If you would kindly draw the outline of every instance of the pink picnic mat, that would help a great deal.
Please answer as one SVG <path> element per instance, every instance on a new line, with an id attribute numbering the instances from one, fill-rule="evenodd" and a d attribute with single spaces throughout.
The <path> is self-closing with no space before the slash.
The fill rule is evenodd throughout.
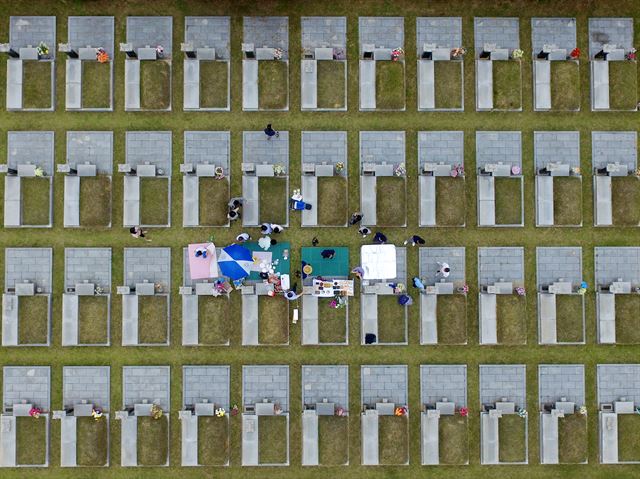
<path id="1" fill-rule="evenodd" d="M 190 276 L 192 280 L 211 278 L 217 278 L 219 275 L 215 245 L 211 243 L 188 244 L 188 252 Z M 207 248 L 207 257 L 205 258 L 195 256 L 195 251 L 200 248 Z"/>

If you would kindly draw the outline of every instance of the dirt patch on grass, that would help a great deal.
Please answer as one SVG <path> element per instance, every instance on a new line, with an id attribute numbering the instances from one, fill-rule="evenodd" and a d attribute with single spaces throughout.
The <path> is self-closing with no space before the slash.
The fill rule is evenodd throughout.
<path id="1" fill-rule="evenodd" d="M 228 463 L 229 459 L 229 422 L 227 417 L 220 418 L 213 416 L 200 416 L 198 419 L 198 463 L 205 466 L 214 465 L 224 465 Z"/>
<path id="2" fill-rule="evenodd" d="M 168 319 L 167 296 L 138 296 L 138 309 L 139 313 L 138 320 L 138 340 L 140 344 L 166 344 L 168 340 Z"/>
<path id="3" fill-rule="evenodd" d="M 288 107 L 288 63 L 276 60 L 259 60 L 258 77 L 259 108 L 265 110 L 282 110 Z"/>
<path id="4" fill-rule="evenodd" d="M 319 343 L 345 343 L 347 339 L 347 323 L 346 318 L 347 312 L 347 308 L 332 308 L 328 305 L 334 298 L 318 298 L 318 302 L 319 320 L 318 324 L 319 334 Z"/>
<path id="5" fill-rule="evenodd" d="M 494 109 L 501 110 L 518 110 L 522 108 L 522 90 L 521 67 L 521 61 L 510 60 L 508 61 L 493 61 L 493 81 L 494 103 Z"/>
<path id="6" fill-rule="evenodd" d="M 166 225 L 169 221 L 169 203 L 168 194 L 169 182 L 167 178 L 142 178 L 140 182 L 140 220 L 143 225 Z"/>
<path id="7" fill-rule="evenodd" d="M 439 422 L 439 459 L 441 464 L 454 465 L 463 465 L 468 463 L 469 457 L 468 429 L 467 418 L 457 415 L 452 415 L 448 416 L 441 416 Z"/>
<path id="8" fill-rule="evenodd" d="M 51 75 L 52 69 L 52 65 L 50 61 L 44 61 L 28 60 L 22 62 L 23 68 L 23 108 L 28 109 L 48 109 L 52 107 L 52 80 Z"/>
<path id="9" fill-rule="evenodd" d="M 436 225 L 441 226 L 464 226 L 465 222 L 466 199 L 465 188 L 465 181 L 463 178 L 443 177 L 436 177 Z"/>
<path id="10" fill-rule="evenodd" d="M 317 107 L 321 109 L 344 109 L 346 100 L 345 95 L 346 73 L 346 63 L 339 61 L 317 61 Z"/>
<path id="11" fill-rule="evenodd" d="M 526 420 L 516 414 L 505 414 L 499 420 L 499 461 L 502 463 L 521 463 L 526 461 L 527 444 L 526 431 Z"/>
<path id="12" fill-rule="evenodd" d="M 223 345 L 229 343 L 231 325 L 229 299 L 225 296 L 198 296 L 199 305 L 198 326 L 199 340 L 200 344 L 211 345 Z"/>
<path id="13" fill-rule="evenodd" d="M 111 62 L 101 63 L 97 61 L 82 61 L 82 99 L 81 104 L 83 108 L 100 108 L 105 109 L 111 107 Z"/>
<path id="14" fill-rule="evenodd" d="M 325 226 L 344 226 L 347 222 L 347 182 L 345 177 L 341 176 L 332 176 L 330 177 L 319 177 L 317 186 L 318 190 L 317 201 L 318 204 L 313 206 L 318 208 L 318 224 Z"/>
<path id="15" fill-rule="evenodd" d="M 406 223 L 406 180 L 404 177 L 390 176 L 384 176 L 376 178 L 376 222 L 378 226 L 404 226 Z"/>
<path id="16" fill-rule="evenodd" d="M 504 177 L 497 177 L 495 180 L 495 221 L 497 225 L 520 225 L 522 222 L 522 192 L 521 187 L 522 183 L 520 178 Z"/>
<path id="17" fill-rule="evenodd" d="M 286 223 L 287 219 L 287 210 L 288 206 L 287 201 L 288 197 L 286 177 L 259 177 L 259 197 L 260 221 L 265 222 L 274 223 L 282 225 Z"/>
<path id="18" fill-rule="evenodd" d="M 403 343 L 407 341 L 406 334 L 406 327 L 405 306 L 398 305 L 398 296 L 392 295 L 378 295 L 377 299 L 378 303 L 378 343 Z"/>
<path id="19" fill-rule="evenodd" d="M 568 464 L 583 463 L 587 461 L 588 445 L 587 416 L 579 414 L 570 414 L 558 419 L 558 442 L 559 462 L 563 464 Z"/>
<path id="20" fill-rule="evenodd" d="M 379 416 L 379 460 L 381 465 L 399 465 L 406 464 L 409 460 L 409 424 L 407 416 Z"/>
<path id="21" fill-rule="evenodd" d="M 259 343 L 276 345 L 281 344 L 287 344 L 289 337 L 289 314 L 288 301 L 281 297 L 259 296 L 259 302 L 258 306 L 259 310 L 258 333 Z"/>
<path id="22" fill-rule="evenodd" d="M 163 60 L 140 61 L 140 104 L 142 109 L 155 110 L 165 110 L 169 108 L 171 104 L 171 67 L 170 62 Z"/>
<path id="23" fill-rule="evenodd" d="M 609 87 L 610 109 L 615 110 L 635 110 L 637 105 L 637 65 L 636 61 L 612 61 L 608 62 L 609 68 Z"/>
<path id="24" fill-rule="evenodd" d="M 438 340 L 439 344 L 467 344 L 467 305 L 466 296 L 462 294 L 454 294 L 452 295 L 438 295 L 437 302 L 437 318 Z"/>
<path id="25" fill-rule="evenodd" d="M 319 442 L 318 446 L 319 464 L 326 466 L 337 466 L 347 464 L 349 457 L 349 424 L 348 417 L 330 416 L 320 416 L 318 419 L 318 434 Z"/>
<path id="26" fill-rule="evenodd" d="M 637 433 L 640 429 L 640 415 L 636 414 L 620 414 L 617 416 L 618 420 L 618 460 L 621 462 L 640 461 L 640 434 Z"/>
<path id="27" fill-rule="evenodd" d="M 212 177 L 199 177 L 199 217 L 200 225 L 205 226 L 222 226 L 226 225 L 228 221 L 227 217 L 229 197 L 229 183 L 227 179 L 218 180 Z"/>
<path id="28" fill-rule="evenodd" d="M 376 61 L 376 108 L 382 110 L 403 110 L 405 107 L 405 72 L 404 63 L 397 61 Z"/>
<path id="29" fill-rule="evenodd" d="M 111 180 L 107 175 L 99 175 L 94 177 L 82 177 L 80 181 L 80 225 L 90 227 L 107 227 L 111 222 L 112 187 Z"/>
<path id="30" fill-rule="evenodd" d="M 463 63 L 460 61 L 434 61 L 434 67 L 435 89 L 435 107 L 439 109 L 460 109 L 462 106 L 462 90 L 463 82 L 462 75 Z"/>
<path id="31" fill-rule="evenodd" d="M 49 309 L 49 297 L 44 295 L 36 295 L 32 296 L 20 296 L 18 303 L 18 344 L 24 345 L 39 344 L 44 344 L 48 343 L 49 336 L 49 323 L 48 319 Z"/>
<path id="32" fill-rule="evenodd" d="M 49 178 L 31 177 L 23 177 L 21 180 L 21 199 L 22 197 L 21 213 L 22 225 L 37 226 L 47 225 L 51 222 L 50 213 L 50 191 L 51 183 Z"/>
<path id="33" fill-rule="evenodd" d="M 583 326 L 583 295 L 556 295 L 556 334 L 558 342 L 565 342 L 576 343 L 584 341 Z"/>
<path id="34" fill-rule="evenodd" d="M 498 344 L 511 345 L 521 345 L 526 343 L 526 304 L 525 297 L 514 294 L 509 295 L 503 294 L 496 295 L 497 305 L 497 338 Z"/>
<path id="35" fill-rule="evenodd" d="M 577 111 L 580 107 L 581 94 L 580 81 L 580 72 L 579 63 L 574 61 L 550 61 L 551 77 L 551 81 L 550 85 L 551 91 L 551 105 L 553 110 L 564 111 Z"/>
<path id="36" fill-rule="evenodd" d="M 228 66 L 227 62 L 219 61 L 199 61 L 200 85 L 199 99 L 201 108 L 228 108 Z"/>
<path id="37" fill-rule="evenodd" d="M 137 459 L 139 465 L 148 466 L 158 466 L 165 465 L 168 460 L 168 417 L 164 415 L 158 419 L 144 416 L 137 418 Z"/>
<path id="38" fill-rule="evenodd" d="M 78 417 L 76 420 L 76 437 L 77 443 L 76 450 L 77 464 L 80 466 L 102 466 L 106 465 L 108 461 L 107 454 L 108 450 L 107 446 L 108 440 L 108 424 L 106 418 L 96 420 L 91 417 Z"/>
<path id="39" fill-rule="evenodd" d="M 554 195 L 554 224 L 559 225 L 580 225 L 582 222 L 582 180 L 578 177 L 553 177 Z"/>
<path id="40" fill-rule="evenodd" d="M 287 460 L 287 418 L 284 416 L 258 416 L 259 464 L 284 464 Z"/>
<path id="41" fill-rule="evenodd" d="M 36 418 L 28 416 L 24 417 L 20 416 L 16 418 L 16 465 L 44 465 L 46 461 L 47 427 L 47 423 L 44 417 Z"/>
<path id="42" fill-rule="evenodd" d="M 614 226 L 638 226 L 640 223 L 640 180 L 635 176 L 629 176 L 625 177 L 612 177 L 612 218 Z"/>
<path id="43" fill-rule="evenodd" d="M 616 342 L 619 344 L 640 344 L 640 295 L 634 294 L 620 294 L 615 296 L 615 314 Z"/>
<path id="44" fill-rule="evenodd" d="M 108 325 L 109 313 L 108 296 L 79 296 L 78 317 L 78 340 L 79 344 L 106 344 L 108 341 Z"/>

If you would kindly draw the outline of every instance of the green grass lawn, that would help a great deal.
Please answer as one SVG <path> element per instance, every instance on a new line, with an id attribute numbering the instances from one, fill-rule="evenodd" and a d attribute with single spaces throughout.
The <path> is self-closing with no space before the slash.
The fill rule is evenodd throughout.
<path id="1" fill-rule="evenodd" d="M 580 76 L 580 67 L 578 62 L 572 61 L 550 61 L 551 77 L 551 105 L 553 110 L 558 111 L 575 111 L 580 109 L 581 99 Z"/>
<path id="2" fill-rule="evenodd" d="M 16 418 L 16 465 L 40 465 L 45 464 L 46 460 L 47 428 L 47 423 L 44 417 L 36 418 L 22 416 Z"/>
<path id="3" fill-rule="evenodd" d="M 112 187 L 111 178 L 106 175 L 99 175 L 94 177 L 83 177 L 80 181 L 80 225 L 87 227 L 102 227 L 109 226 L 111 222 Z"/>
<path id="4" fill-rule="evenodd" d="M 346 63 L 341 61 L 317 61 L 317 107 L 320 109 L 344 109 L 346 102 L 345 92 L 346 78 Z"/>
<path id="5" fill-rule="evenodd" d="M 497 297 L 497 343 L 503 345 L 518 345 L 526 343 L 526 304 L 525 297 L 514 294 L 508 295 L 500 293 Z"/>
<path id="6" fill-rule="evenodd" d="M 220 418 L 213 416 L 200 416 L 198 419 L 198 463 L 205 466 L 220 465 L 224 465 L 228 463 L 230 450 L 229 431 L 229 421 L 228 417 Z"/>
<path id="7" fill-rule="evenodd" d="M 259 110 L 285 110 L 288 106 L 288 63 L 276 60 L 259 60 L 258 77 Z"/>
<path id="8" fill-rule="evenodd" d="M 620 462 L 633 461 L 640 461 L 640 436 L 638 433 L 640 426 L 640 415 L 636 414 L 620 414 L 618 417 L 618 459 Z"/>
<path id="9" fill-rule="evenodd" d="M 378 303 L 378 343 L 402 343 L 407 341 L 406 334 L 406 329 L 405 306 L 398 305 L 398 296 L 394 295 L 378 295 L 377 299 Z"/>
<path id="10" fill-rule="evenodd" d="M 216 179 L 212 177 L 199 177 L 199 218 L 201 226 L 223 226 L 227 224 L 228 220 L 227 215 L 228 211 L 229 193 L 229 183 L 227 179 Z"/>
<path id="11" fill-rule="evenodd" d="M 454 294 L 452 295 L 438 295 L 437 302 L 437 320 L 438 344 L 467 344 L 467 299 L 466 295 L 460 294 Z"/>
<path id="12" fill-rule="evenodd" d="M 409 460 L 409 422 L 407 416 L 379 416 L 379 463 L 385 465 L 399 465 L 406 464 Z"/>
<path id="13" fill-rule="evenodd" d="M 640 295 L 634 294 L 619 294 L 615 296 L 615 314 L 616 342 L 619 344 L 640 344 L 640 314 L 637 313 L 640 311 Z"/>
<path id="14" fill-rule="evenodd" d="M 318 419 L 318 435 L 319 441 L 318 445 L 319 463 L 324 466 L 336 466 L 348 464 L 349 458 L 349 418 L 345 416 L 320 416 Z"/>
<path id="15" fill-rule="evenodd" d="M 258 306 L 259 310 L 258 331 L 259 344 L 273 345 L 286 344 L 289 340 L 289 308 L 288 301 L 281 296 L 273 297 L 265 296 L 259 296 L 259 301 Z"/>
<path id="16" fill-rule="evenodd" d="M 44 344 L 48 343 L 49 325 L 49 297 L 44 295 L 35 295 L 33 296 L 20 296 L 18 303 L 18 344 L 30 345 L 33 344 Z"/>
<path id="17" fill-rule="evenodd" d="M 260 216 L 260 222 L 265 222 L 274 223 L 282 225 L 286 223 L 287 219 L 288 198 L 287 183 L 286 178 L 282 177 L 259 177 L 259 194 Z"/>
<path id="18" fill-rule="evenodd" d="M 111 62 L 103 63 L 96 61 L 82 61 L 82 99 L 81 104 L 83 108 L 99 108 L 106 109 L 111 107 Z"/>
<path id="19" fill-rule="evenodd" d="M 48 109 L 52 107 L 51 80 L 51 61 L 29 61 L 23 61 L 23 103 L 22 105 L 24 109 Z"/>
<path id="20" fill-rule="evenodd" d="M 138 296 L 138 310 L 139 314 L 138 321 L 138 342 L 141 344 L 166 344 L 168 339 L 167 335 L 168 315 L 167 305 L 168 297 L 159 295 L 152 296 Z"/>
<path id="21" fill-rule="evenodd" d="M 435 107 L 439 109 L 460 109 L 463 105 L 463 97 L 462 93 L 463 81 L 462 75 L 463 63 L 459 61 L 434 61 L 434 67 L 435 89 Z"/>
<path id="22" fill-rule="evenodd" d="M 612 177 L 612 220 L 614 226 L 636 226 L 640 225 L 640 179 L 635 176 L 629 176 L 625 177 Z"/>
<path id="23" fill-rule="evenodd" d="M 582 182 L 580 177 L 570 176 L 566 177 L 553 177 L 554 197 L 554 225 L 573 226 L 582 224 Z"/>
<path id="24" fill-rule="evenodd" d="M 79 296 L 78 317 L 78 340 L 79 344 L 106 344 L 109 339 L 108 323 L 109 317 L 108 296 Z"/>
<path id="25" fill-rule="evenodd" d="M 526 419 L 522 418 L 516 414 L 505 414 L 499 420 L 499 459 L 500 463 L 520 463 L 526 461 L 527 444 L 526 429 Z"/>
<path id="26" fill-rule="evenodd" d="M 137 417 L 137 457 L 138 465 L 151 466 L 158 466 L 165 465 L 168 459 L 169 443 L 168 431 L 169 431 L 168 419 L 165 414 L 158 419 L 146 416 Z"/>
<path id="27" fill-rule="evenodd" d="M 635 110 L 637 105 L 637 78 L 638 74 L 636 61 L 609 61 L 609 88 L 610 110 Z"/>
<path id="28" fill-rule="evenodd" d="M 168 193 L 169 183 L 167 178 L 156 177 L 154 178 L 142 178 L 140 182 L 140 220 L 142 225 L 166 225 L 169 221 L 169 202 Z"/>
<path id="29" fill-rule="evenodd" d="M 445 416 L 440 416 L 439 423 L 439 453 L 440 464 L 453 465 L 462 465 L 468 463 L 469 459 L 468 424 L 467 418 L 457 415 L 449 415 Z"/>
<path id="30" fill-rule="evenodd" d="M 379 226 L 403 226 L 406 222 L 406 180 L 404 177 L 392 176 L 384 176 L 376 178 L 376 224 Z"/>
<path id="31" fill-rule="evenodd" d="M 397 61 L 376 61 L 376 109 L 381 110 L 403 110 L 405 107 L 405 67 L 403 62 Z"/>
<path id="32" fill-rule="evenodd" d="M 107 464 L 108 460 L 108 422 L 104 417 L 97 421 L 91 417 L 78 417 L 76 420 L 76 452 L 77 464 L 80 466 L 103 466 Z"/>
<path id="33" fill-rule="evenodd" d="M 217 297 L 211 296 L 198 296 L 199 308 L 198 323 L 199 343 L 205 345 L 217 345 L 228 344 L 230 339 L 231 319 L 229 301 L 228 297 L 222 295 Z"/>
<path id="34" fill-rule="evenodd" d="M 465 223 L 466 201 L 465 188 L 465 182 L 464 178 L 458 177 L 436 177 L 436 226 L 463 226 Z"/>
<path id="35" fill-rule="evenodd" d="M 50 178 L 32 177 L 21 178 L 21 185 L 22 209 L 21 216 L 23 225 L 36 226 L 48 225 L 51 221 L 50 216 L 50 191 L 51 185 Z"/>
<path id="36" fill-rule="evenodd" d="M 332 308 L 328 305 L 334 298 L 318 298 L 318 308 L 319 318 L 318 327 L 319 343 L 344 343 L 347 339 L 347 323 L 346 319 L 347 313 L 347 308 Z"/>
<path id="37" fill-rule="evenodd" d="M 557 341 L 560 343 L 566 342 L 573 343 L 583 342 L 584 338 L 583 327 L 584 329 L 583 318 L 583 303 L 584 297 L 581 295 L 575 295 L 556 295 L 556 327 Z"/>
<path id="38" fill-rule="evenodd" d="M 229 85 L 228 70 L 228 63 L 221 61 L 199 61 L 200 77 L 200 108 L 228 108 L 228 89 Z"/>
<path id="39" fill-rule="evenodd" d="M 148 110 L 167 110 L 171 105 L 171 64 L 165 60 L 140 61 L 140 103 L 141 109 Z"/>
<path id="40" fill-rule="evenodd" d="M 493 61 L 493 81 L 494 103 L 494 109 L 499 110 L 518 110 L 522 108 L 522 66 L 520 61 L 514 60 L 507 61 Z"/>
<path id="41" fill-rule="evenodd" d="M 522 206 L 521 179 L 512 177 L 497 177 L 495 180 L 495 219 L 496 225 L 518 225 L 522 223 Z"/>
<path id="42" fill-rule="evenodd" d="M 347 189 L 348 187 L 346 178 L 342 176 L 333 176 L 329 177 L 319 177 L 317 180 L 317 205 L 312 205 L 318 208 L 318 224 L 325 226 L 342 226 L 346 225 L 348 212 L 347 211 Z"/>
<path id="43" fill-rule="evenodd" d="M 564 464 L 573 464 L 586 462 L 588 457 L 588 441 L 587 416 L 579 414 L 570 414 L 558 420 L 559 463 Z"/>
<path id="44" fill-rule="evenodd" d="M 283 416 L 274 415 L 276 416 L 258 416 L 258 422 L 259 464 L 284 464 L 287 460 L 287 452 L 288 448 L 287 433 L 287 418 Z"/>

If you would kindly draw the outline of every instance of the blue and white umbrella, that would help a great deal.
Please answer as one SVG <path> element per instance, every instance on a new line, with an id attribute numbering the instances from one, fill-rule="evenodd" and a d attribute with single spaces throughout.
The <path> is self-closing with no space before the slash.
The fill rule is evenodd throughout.
<path id="1" fill-rule="evenodd" d="M 222 249 L 221 253 L 218 259 L 218 263 L 221 275 L 228 277 L 233 280 L 237 280 L 249 276 L 253 262 L 252 253 L 246 248 L 237 244 L 233 244 Z"/>

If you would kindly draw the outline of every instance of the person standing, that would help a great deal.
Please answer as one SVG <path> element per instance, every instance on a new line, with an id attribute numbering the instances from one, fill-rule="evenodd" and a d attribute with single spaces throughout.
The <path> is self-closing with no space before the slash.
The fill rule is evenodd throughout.
<path id="1" fill-rule="evenodd" d="M 277 137 L 279 136 L 279 133 L 275 130 L 272 128 L 272 124 L 268 124 L 266 128 L 265 127 L 264 132 L 267 138 L 267 140 L 271 140 L 274 136 Z"/>

